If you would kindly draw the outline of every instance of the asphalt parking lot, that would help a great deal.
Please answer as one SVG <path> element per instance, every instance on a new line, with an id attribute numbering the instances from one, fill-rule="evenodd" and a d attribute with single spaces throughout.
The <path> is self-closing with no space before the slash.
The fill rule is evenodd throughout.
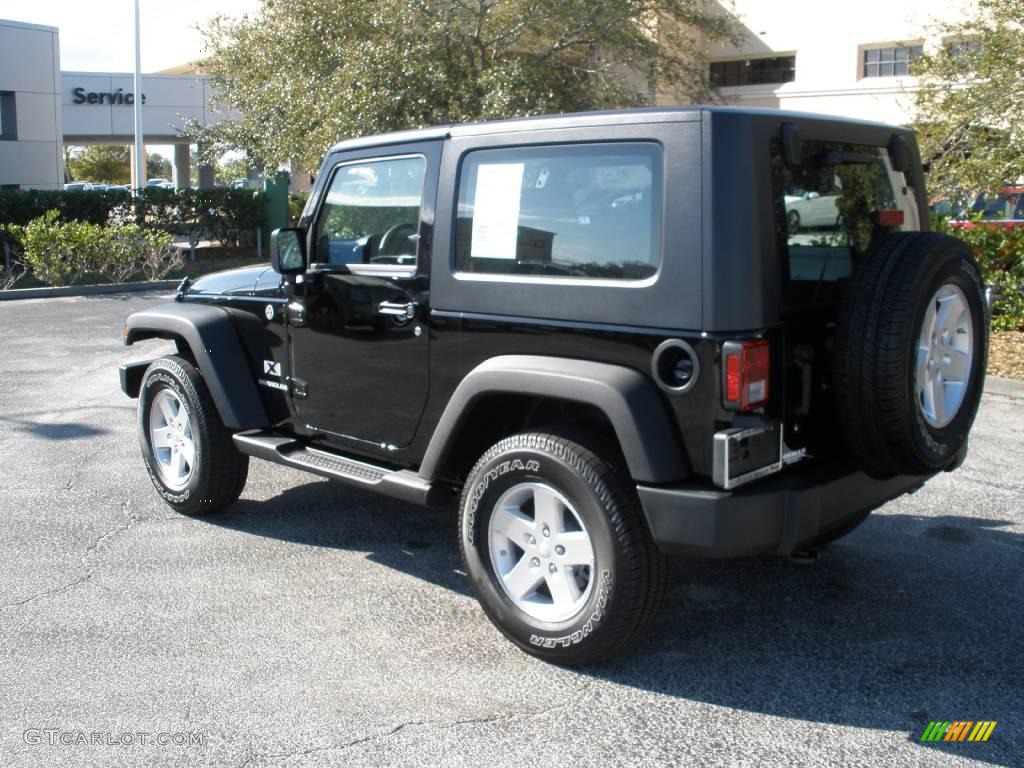
<path id="1" fill-rule="evenodd" d="M 161 341 L 126 349 L 120 344 L 123 318 L 159 296 L 155 294 L 0 302 L 0 765 L 21 766 L 617 766 L 946 766 L 1024 765 L 1024 399 L 985 395 L 966 466 L 885 507 L 810 566 L 773 558 L 724 562 L 676 561 L 671 599 L 653 633 L 626 657 L 584 672 L 560 670 L 524 655 L 498 635 L 471 598 L 460 572 L 453 516 L 388 500 L 255 460 L 242 501 L 219 516 L 189 519 L 161 504 L 137 455 L 134 403 L 119 393 L 116 365 L 166 350 Z M 989 742 L 921 744 L 918 738 L 930 720 L 997 720 Z"/>

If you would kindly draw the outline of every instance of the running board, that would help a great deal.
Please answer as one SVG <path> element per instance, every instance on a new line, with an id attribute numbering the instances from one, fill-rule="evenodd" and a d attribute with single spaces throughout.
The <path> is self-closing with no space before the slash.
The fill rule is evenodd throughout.
<path id="1" fill-rule="evenodd" d="M 325 451 L 305 446 L 297 439 L 259 431 L 236 433 L 233 440 L 237 449 L 244 454 L 281 464 L 356 486 L 365 488 L 412 503 L 431 506 L 436 500 L 433 485 L 411 470 L 395 470 L 344 457 Z"/>

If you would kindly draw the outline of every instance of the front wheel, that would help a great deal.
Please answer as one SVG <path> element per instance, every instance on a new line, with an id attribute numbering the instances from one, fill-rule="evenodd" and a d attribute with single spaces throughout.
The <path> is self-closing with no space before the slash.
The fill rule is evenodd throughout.
<path id="1" fill-rule="evenodd" d="M 199 373 L 190 362 L 178 355 L 155 360 L 146 371 L 141 385 L 139 399 L 138 430 L 143 459 L 151 481 L 166 503 L 180 512 L 191 515 L 213 512 L 228 506 L 240 496 L 247 478 L 248 457 L 235 448 L 230 433 L 223 424 Z"/>
<path id="2" fill-rule="evenodd" d="M 568 666 L 594 663 L 621 650 L 645 631 L 657 614 L 666 586 L 666 565 L 649 534 L 627 473 L 608 447 L 599 454 L 579 442 L 551 434 L 527 433 L 506 438 L 487 451 L 470 473 L 461 498 L 460 542 L 464 563 L 472 588 L 489 618 L 515 644 L 535 656 Z"/>

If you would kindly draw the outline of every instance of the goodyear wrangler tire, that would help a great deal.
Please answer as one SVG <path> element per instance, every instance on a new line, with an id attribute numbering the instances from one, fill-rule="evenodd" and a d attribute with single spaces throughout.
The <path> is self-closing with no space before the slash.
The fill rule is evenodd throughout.
<path id="1" fill-rule="evenodd" d="M 464 565 L 473 590 L 489 618 L 513 642 L 528 653 L 559 664 L 584 666 L 615 654 L 641 635 L 656 616 L 666 588 L 666 566 L 646 527 L 634 490 L 623 465 L 604 449 L 605 459 L 577 441 L 554 435 L 529 432 L 506 438 L 487 451 L 472 469 L 461 496 L 460 544 Z"/>
<path id="2" fill-rule="evenodd" d="M 977 265 L 961 241 L 938 233 L 917 232 L 889 235 L 865 254 L 844 291 L 837 335 L 834 388 L 841 427 L 850 449 L 864 470 L 877 478 L 901 474 L 928 474 L 951 467 L 961 460 L 982 394 L 987 358 L 989 316 L 984 287 Z"/>
<path id="3" fill-rule="evenodd" d="M 248 457 L 235 449 L 230 433 L 223 424 L 199 372 L 190 362 L 180 356 L 169 356 L 155 361 L 146 369 L 140 388 L 138 418 L 138 430 L 143 459 L 151 481 L 166 503 L 183 514 L 194 515 L 215 512 L 233 503 L 240 495 L 247 479 Z"/>

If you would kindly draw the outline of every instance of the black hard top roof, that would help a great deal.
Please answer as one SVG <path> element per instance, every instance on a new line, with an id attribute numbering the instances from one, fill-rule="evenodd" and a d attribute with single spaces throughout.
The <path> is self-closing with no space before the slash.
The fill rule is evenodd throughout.
<path id="1" fill-rule="evenodd" d="M 872 126 L 902 133 L 906 128 L 876 122 L 822 114 L 764 108 L 740 107 L 716 105 L 678 105 L 556 114 L 437 126 L 359 137 L 342 141 L 332 147 L 331 152 L 466 136 L 540 129 L 549 129 L 662 122 L 669 120 L 688 122 L 700 120 L 704 114 L 723 114 L 799 122 L 812 121 L 851 126 Z"/>

